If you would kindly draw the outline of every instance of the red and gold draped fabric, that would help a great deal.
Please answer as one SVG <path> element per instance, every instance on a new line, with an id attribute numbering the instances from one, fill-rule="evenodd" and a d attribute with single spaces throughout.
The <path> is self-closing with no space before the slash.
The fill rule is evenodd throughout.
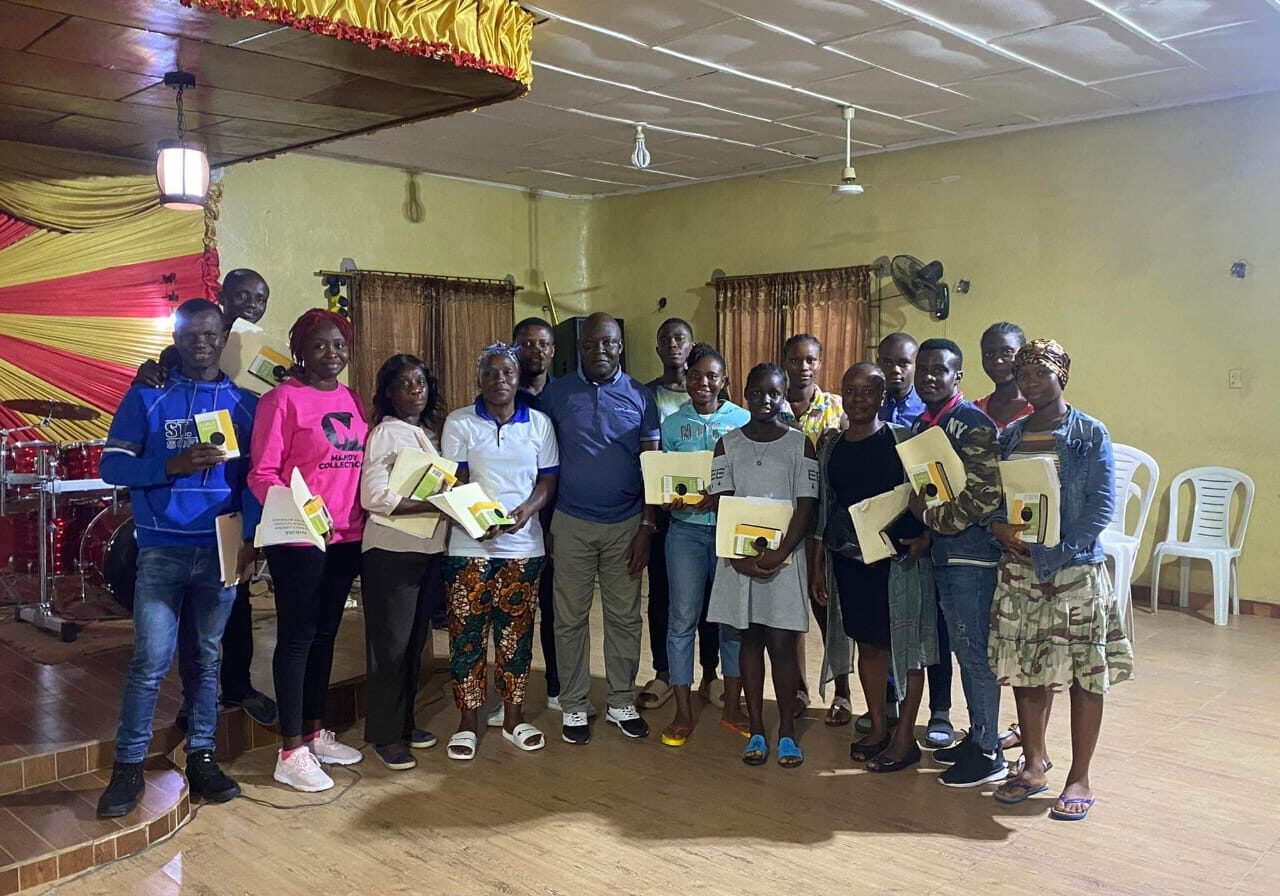
<path id="1" fill-rule="evenodd" d="M 92 422 L 58 421 L 39 432 L 12 433 L 12 442 L 40 438 L 63 441 L 103 438 L 139 363 L 155 356 L 172 341 L 170 316 L 177 300 L 216 295 L 219 262 L 205 215 L 159 209 L 154 179 L 142 166 L 103 157 L 0 142 L 0 350 L 0 398 L 41 398 L 87 405 L 103 413 Z M 0 407 L 0 429 L 14 429 L 37 421 Z"/>
<path id="2" fill-rule="evenodd" d="M 532 83 L 531 44 L 534 17 L 513 0 L 376 0 L 180 0 L 184 6 L 197 7 L 231 17 L 246 17 L 280 24 L 381 49 L 444 60 L 458 67 L 487 70 L 528 86 Z"/>

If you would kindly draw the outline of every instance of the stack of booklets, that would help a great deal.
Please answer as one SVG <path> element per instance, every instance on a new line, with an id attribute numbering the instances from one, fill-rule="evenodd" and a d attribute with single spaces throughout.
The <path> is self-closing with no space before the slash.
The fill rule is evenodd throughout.
<path id="1" fill-rule="evenodd" d="M 678 452 L 647 451 L 640 454 L 640 459 L 645 491 L 645 503 L 653 505 L 671 504 L 678 496 L 685 507 L 691 507 L 701 503 L 710 478 L 713 455 L 712 451 Z"/>
<path id="2" fill-rule="evenodd" d="M 457 464 L 435 453 L 413 448 L 406 448 L 398 452 L 389 477 L 389 486 L 392 492 L 406 498 L 424 501 L 453 487 L 457 480 Z M 433 537 L 443 517 L 437 511 L 418 514 L 391 515 L 371 514 L 373 523 L 397 529 L 424 539 Z"/>
<path id="3" fill-rule="evenodd" d="M 905 441 L 898 443 L 896 447 L 908 479 L 915 491 L 923 493 L 927 507 L 935 507 L 953 500 L 965 488 L 966 476 L 963 462 L 954 450 L 946 433 L 939 427 L 932 427 Z"/>
<path id="4" fill-rule="evenodd" d="M 454 488 L 441 494 L 430 497 L 429 501 L 463 528 L 470 537 L 478 539 L 485 535 L 491 528 L 514 525 L 514 521 L 507 514 L 501 504 L 489 497 L 478 483 L 468 483 Z"/>
<path id="5" fill-rule="evenodd" d="M 263 506 L 262 517 L 255 534 L 255 546 L 259 547 L 275 545 L 308 543 L 322 550 L 326 548 L 326 539 L 333 529 L 333 521 L 322 498 L 310 491 L 301 474 L 295 466 L 291 474 L 290 487 L 271 486 Z"/>
<path id="6" fill-rule="evenodd" d="M 221 357 L 220 367 L 236 384 L 259 396 L 284 380 L 292 364 L 288 350 L 268 337 L 264 330 L 253 323 L 237 318 L 233 324 Z"/>
<path id="7" fill-rule="evenodd" d="M 777 550 L 790 524 L 795 505 L 789 501 L 763 498 L 727 496 L 719 500 L 716 529 L 716 556 L 729 559 L 755 556 L 766 550 Z"/>
<path id="8" fill-rule="evenodd" d="M 1020 535 L 1024 542 L 1053 547 L 1060 543 L 1060 483 L 1054 459 L 1047 457 L 1030 457 L 1021 459 L 1000 462 L 999 467 L 1009 523 L 1025 525 Z"/>

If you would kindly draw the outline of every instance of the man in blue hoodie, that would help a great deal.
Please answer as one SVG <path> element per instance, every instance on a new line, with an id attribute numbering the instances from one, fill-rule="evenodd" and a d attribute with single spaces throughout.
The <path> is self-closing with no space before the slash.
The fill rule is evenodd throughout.
<path id="1" fill-rule="evenodd" d="M 927 508 L 923 493 L 913 494 L 908 507 L 932 532 L 932 559 L 939 600 L 959 666 L 971 727 L 961 744 L 934 752 L 935 760 L 950 767 L 938 780 L 949 787 L 973 787 L 1005 779 L 1007 771 L 998 742 L 998 718 L 1000 689 L 988 659 L 990 613 L 996 582 L 996 568 L 1002 551 L 986 530 L 986 524 L 1002 503 L 998 464 L 1000 455 L 994 423 L 972 403 L 965 400 L 958 387 L 963 376 L 963 355 L 957 344 L 950 339 L 929 339 L 920 345 L 916 360 L 915 387 L 926 408 L 911 429 L 915 434 L 935 425 L 942 428 L 965 467 L 965 481 L 952 500 Z"/>
<path id="2" fill-rule="evenodd" d="M 215 803 L 239 796 L 239 786 L 219 769 L 213 758 L 217 710 L 219 644 L 235 595 L 235 587 L 225 587 L 220 567 L 215 519 L 220 515 L 243 511 L 245 538 L 237 566 L 242 575 L 254 558 L 250 541 L 260 510 L 245 485 L 249 464 L 247 449 L 231 459 L 221 446 L 199 442 L 194 415 L 223 409 L 229 414 L 238 445 L 248 447 L 257 398 L 231 383 L 218 367 L 225 340 L 221 308 L 205 299 L 193 299 L 177 308 L 174 338 L 180 361 L 160 387 L 132 385 L 116 412 L 100 466 L 104 481 L 131 489 L 139 552 L 134 607 L 135 652 L 125 682 L 112 779 L 97 804 L 100 817 L 120 817 L 133 810 L 145 787 L 142 766 L 149 745 L 160 684 L 172 664 L 178 640 L 179 615 L 191 616 L 196 632 L 195 654 L 187 683 L 191 708 L 187 739 L 187 776 L 192 794 Z"/>

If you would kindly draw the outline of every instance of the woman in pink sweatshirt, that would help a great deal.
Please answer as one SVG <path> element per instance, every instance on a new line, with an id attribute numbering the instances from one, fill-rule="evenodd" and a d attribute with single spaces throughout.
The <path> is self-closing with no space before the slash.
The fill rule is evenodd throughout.
<path id="1" fill-rule="evenodd" d="M 324 551 L 307 544 L 266 546 L 264 550 L 274 583 L 278 627 L 273 672 L 283 742 L 274 773 L 275 780 L 301 791 L 314 792 L 331 788 L 333 783 L 320 764 L 351 765 L 362 760 L 361 752 L 338 742 L 323 721 L 335 639 L 351 584 L 360 572 L 364 514 L 358 494 L 367 424 L 361 398 L 337 379 L 347 365 L 353 332 L 347 319 L 322 309 L 311 309 L 296 321 L 288 334 L 296 373 L 262 397 L 256 412 L 251 446 L 253 466 L 247 481 L 256 497 L 264 503 L 270 486 L 288 486 L 293 469 L 297 468 L 312 493 L 322 497 L 334 522 Z"/>

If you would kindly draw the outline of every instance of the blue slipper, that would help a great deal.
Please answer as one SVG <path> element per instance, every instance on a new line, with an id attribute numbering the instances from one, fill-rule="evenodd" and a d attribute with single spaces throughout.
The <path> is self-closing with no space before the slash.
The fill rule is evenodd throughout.
<path id="1" fill-rule="evenodd" d="M 1066 821 L 1081 821 L 1085 819 L 1095 802 L 1095 798 L 1068 798 L 1060 796 L 1055 806 L 1050 809 L 1049 816 L 1055 820 Z M 1067 812 L 1059 809 L 1059 805 L 1065 807 L 1083 806 L 1083 812 Z"/>
<path id="2" fill-rule="evenodd" d="M 785 768 L 793 768 L 803 764 L 804 754 L 793 739 L 789 737 L 781 737 L 778 744 L 778 763 Z"/>
<path id="3" fill-rule="evenodd" d="M 1047 783 L 1032 787 L 1028 782 L 1018 779 L 1012 779 L 1002 784 L 994 791 L 993 796 L 996 801 L 1006 805 L 1014 805 L 1025 801 L 1031 797 L 1047 791 L 1048 787 Z"/>
<path id="4" fill-rule="evenodd" d="M 769 750 L 767 743 L 763 735 L 753 734 L 750 738 L 742 754 L 742 761 L 749 765 L 762 765 L 767 761 Z"/>

